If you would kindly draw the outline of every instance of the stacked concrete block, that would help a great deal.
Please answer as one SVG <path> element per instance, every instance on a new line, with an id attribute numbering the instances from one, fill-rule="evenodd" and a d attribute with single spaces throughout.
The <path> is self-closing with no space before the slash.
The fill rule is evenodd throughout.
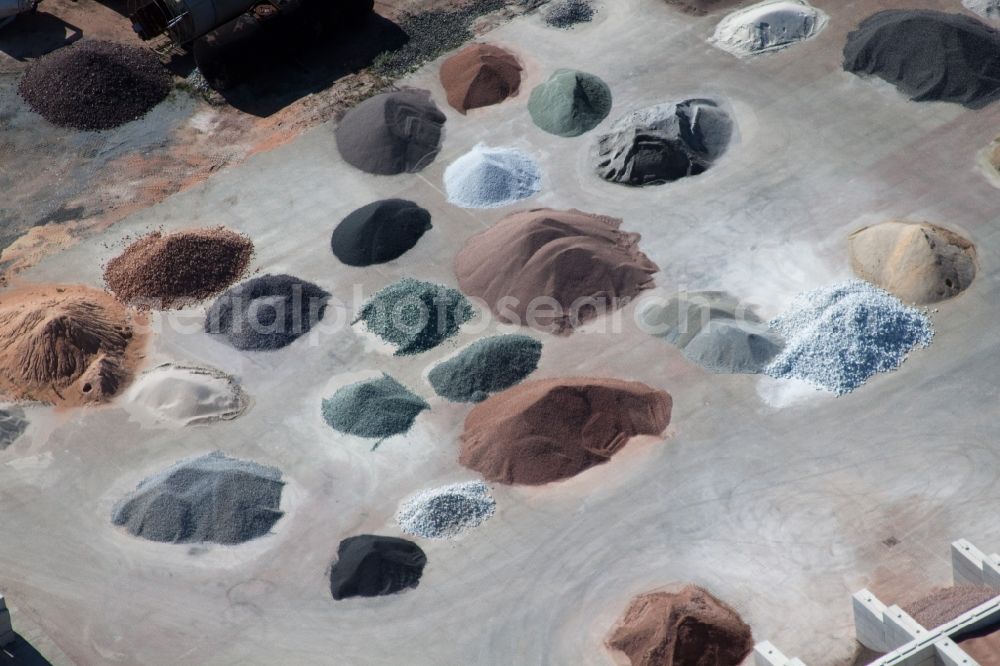
<path id="1" fill-rule="evenodd" d="M 768 641 L 764 641 L 755 645 L 754 654 L 754 666 L 806 666 L 803 662 L 797 658 L 788 658 Z"/>
<path id="2" fill-rule="evenodd" d="M 952 555 L 953 581 L 955 585 L 967 585 L 987 587 L 1000 591 L 1000 556 L 995 554 L 987 556 L 966 540 L 961 539 L 952 543 L 951 547 Z"/>

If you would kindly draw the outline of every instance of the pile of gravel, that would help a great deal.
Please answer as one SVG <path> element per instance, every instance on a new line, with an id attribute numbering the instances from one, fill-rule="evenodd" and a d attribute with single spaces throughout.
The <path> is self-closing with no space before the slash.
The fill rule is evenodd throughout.
<path id="1" fill-rule="evenodd" d="M 890 294 L 866 282 L 852 280 L 800 294 L 783 314 L 770 322 L 771 326 L 786 339 L 786 347 L 764 371 L 776 378 L 799 378 L 838 395 L 853 391 L 877 372 L 889 372 L 899 367 L 912 349 L 929 345 L 933 336 L 932 324 L 924 313 L 907 306 Z"/>
<path id="2" fill-rule="evenodd" d="M 952 621 L 972 609 L 997 597 L 998 593 L 989 587 L 967 586 L 961 585 L 940 589 L 903 607 L 903 610 L 926 629 L 932 629 Z"/>
<path id="3" fill-rule="evenodd" d="M 371 203 L 352 212 L 335 228 L 331 238 L 331 247 L 334 255 L 345 264 L 352 266 L 366 266 L 392 261 L 414 247 L 424 233 L 432 227 L 430 213 L 413 202 L 399 199 L 387 199 Z"/>
<path id="4" fill-rule="evenodd" d="M 24 412 L 21 408 L 14 406 L 0 409 L 0 452 L 7 448 L 17 440 L 26 430 L 29 424 Z"/>
<path id="5" fill-rule="evenodd" d="M 148 49 L 98 40 L 82 40 L 43 56 L 28 67 L 18 87 L 19 93 L 35 111 L 54 124 L 81 130 L 103 130 L 113 128 L 142 117 L 168 95 L 172 86 L 171 78 L 156 56 Z"/>
<path id="6" fill-rule="evenodd" d="M 702 173 L 711 167 L 727 148 L 733 133 L 733 122 L 729 115 L 717 102 L 707 99 L 690 99 L 681 102 L 662 104 L 633 112 L 619 119 L 607 134 L 600 137 L 596 147 L 596 170 L 600 177 L 610 182 L 633 186 L 659 185 Z"/>
<path id="7" fill-rule="evenodd" d="M 578 24 L 592 21 L 595 11 L 590 0 L 561 0 L 551 5 L 545 15 L 545 23 L 549 26 L 559 28 L 570 28 Z"/>
<path id="8" fill-rule="evenodd" d="M 476 527 L 491 517 L 495 511 L 495 503 L 486 484 L 477 481 L 449 485 L 424 491 L 403 502 L 400 506 L 396 519 L 404 533 L 426 538 L 437 539 L 453 538 L 469 529 Z"/>
<path id="9" fill-rule="evenodd" d="M 392 594 L 417 587 L 427 560 L 421 548 L 411 541 L 390 537 L 371 535 L 359 535 L 345 539 L 339 544 L 337 558 L 331 566 L 329 574 L 331 594 L 336 601 L 352 597 L 372 597 Z"/>
<path id="10" fill-rule="evenodd" d="M 962 5 L 967 9 L 985 18 L 995 20 L 1000 19 L 1000 0 L 962 0 Z"/>
<path id="11" fill-rule="evenodd" d="M 549 79 L 532 90 L 529 98 L 528 109 L 534 123 L 542 130 L 562 137 L 575 137 L 591 130 L 607 117 L 612 107 L 612 96 L 609 86 L 597 76 L 576 70 L 561 69 L 554 72 Z"/>
<path id="12" fill-rule="evenodd" d="M 426 402 L 388 374 L 381 377 L 359 382 L 340 388 L 332 397 L 323 400 L 321 409 L 324 420 L 331 428 L 347 434 L 378 440 L 377 446 L 383 439 L 407 432 L 412 426 L 419 413 L 431 407 Z"/>
<path id="13" fill-rule="evenodd" d="M 540 190 L 541 173 L 538 165 L 532 157 L 515 149 L 499 147 L 495 148 L 478 143 L 474 148 L 454 161 L 445 171 L 444 181 L 449 203 L 465 208 L 493 208 L 505 206 L 528 198 Z"/>
<path id="14" fill-rule="evenodd" d="M 248 265 L 254 250 L 253 242 L 244 235 L 222 227 L 211 229 L 189 229 L 166 234 L 155 231 L 130 244 L 122 254 L 109 261 L 104 272 L 104 279 L 108 287 L 121 302 L 142 307 L 163 308 L 179 307 L 211 296 L 226 288 L 242 276 Z"/>
<path id="15" fill-rule="evenodd" d="M 219 452 L 184 461 L 142 481 L 133 492 L 116 504 L 113 510 L 112 523 L 123 526 L 133 535 L 156 542 L 183 543 L 212 542 L 222 544 L 239 544 L 267 534 L 283 514 L 279 509 L 284 482 L 278 469 L 228 457 Z"/>
<path id="16" fill-rule="evenodd" d="M 437 284 L 405 278 L 378 291 L 362 308 L 355 322 L 362 321 L 368 330 L 395 347 L 395 355 L 400 356 L 417 354 L 435 347 L 458 332 L 460 326 L 473 317 L 473 307 L 459 291 Z"/>
<path id="17" fill-rule="evenodd" d="M 435 366 L 429 374 L 428 379 L 437 394 L 454 402 L 482 402 L 492 393 L 506 389 L 522 381 L 536 369 L 541 355 L 542 343 L 534 338 L 519 334 L 493 336 L 474 342 L 454 357 Z"/>
<path id="18" fill-rule="evenodd" d="M 205 330 L 210 334 L 223 335 L 236 349 L 258 351 L 275 350 L 287 346 L 306 333 L 323 318 L 329 294 L 314 284 L 289 275 L 265 275 L 247 281 L 228 290 L 217 299 L 209 309 L 206 316 Z"/>

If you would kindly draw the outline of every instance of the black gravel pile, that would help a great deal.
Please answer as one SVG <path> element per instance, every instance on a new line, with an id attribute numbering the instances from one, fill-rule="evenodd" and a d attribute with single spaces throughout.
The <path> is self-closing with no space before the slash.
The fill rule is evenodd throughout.
<path id="1" fill-rule="evenodd" d="M 570 28 L 578 24 L 593 21 L 595 10 L 589 0 L 562 0 L 551 5 L 545 16 L 545 23 L 551 27 L 562 28 Z"/>
<path id="2" fill-rule="evenodd" d="M 314 284 L 289 275 L 265 275 L 247 281 L 228 290 L 219 297 L 207 311 L 205 329 L 210 334 L 223 335 L 236 349 L 258 351 L 275 350 L 287 346 L 306 333 L 323 318 L 329 294 Z"/>
<path id="3" fill-rule="evenodd" d="M 424 233 L 431 228 L 431 214 L 411 201 L 396 199 L 388 199 L 374 202 L 350 213 L 334 230 L 331 240 L 332 253 L 343 263 L 353 266 L 366 266 L 394 260 L 413 248 Z"/>
<path id="4" fill-rule="evenodd" d="M 218 452 L 181 462 L 141 482 L 131 494 L 115 505 L 112 517 L 113 524 L 124 527 L 133 535 L 156 542 L 185 543 L 213 542 L 223 544 L 239 544 L 267 534 L 283 514 L 279 509 L 284 484 L 278 469 L 227 457 Z"/>
<path id="5" fill-rule="evenodd" d="M 154 54 L 146 49 L 104 41 L 82 40 L 44 56 L 29 66 L 19 84 L 19 93 L 35 111 L 56 125 L 83 130 L 103 130 L 113 128 L 142 117 L 168 95 L 172 86 L 171 77 Z"/>
<path id="6" fill-rule="evenodd" d="M 427 561 L 426 556 L 420 547 L 410 541 L 397 538 L 372 535 L 359 535 L 342 540 L 338 548 L 338 559 L 332 564 L 330 572 L 330 587 L 333 598 L 337 600 L 353 597 L 371 597 L 393 594 L 417 586 Z"/>
<path id="7" fill-rule="evenodd" d="M 6 449 L 18 439 L 26 430 L 29 424 L 22 409 L 18 407 L 9 407 L 4 409 L 0 409 L 0 451 Z"/>
<path id="8" fill-rule="evenodd" d="M 456 356 L 437 365 L 430 372 L 428 378 L 436 393 L 453 402 L 482 402 L 492 393 L 506 389 L 522 381 L 536 369 L 541 355 L 542 343 L 528 335 L 512 334 L 486 338 L 473 343 Z"/>
<path id="9" fill-rule="evenodd" d="M 399 356 L 416 354 L 429 350 L 457 333 L 460 326 L 472 318 L 474 311 L 467 299 L 457 290 L 432 283 L 405 278 L 382 289 L 364 304 L 356 321 L 364 322 L 365 328 L 396 348 L 395 355 Z"/>
<path id="10" fill-rule="evenodd" d="M 875 75 L 892 84 L 915 101 L 946 101 L 960 104 L 970 108 L 982 108 L 1000 97 L 1000 32 L 967 15 L 915 10 L 887 10 L 875 14 L 861 23 L 857 30 L 849 34 L 844 50 L 844 69 L 860 75 Z"/>

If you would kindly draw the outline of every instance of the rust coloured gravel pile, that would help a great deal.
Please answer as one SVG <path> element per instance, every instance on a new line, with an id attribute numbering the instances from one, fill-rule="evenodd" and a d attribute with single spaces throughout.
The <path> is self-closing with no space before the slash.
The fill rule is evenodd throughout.
<path id="1" fill-rule="evenodd" d="M 903 607 L 905 612 L 927 629 L 932 629 L 951 621 L 968 611 L 996 597 L 997 593 L 990 588 L 973 586 L 956 586 L 937 590 L 931 594 Z"/>

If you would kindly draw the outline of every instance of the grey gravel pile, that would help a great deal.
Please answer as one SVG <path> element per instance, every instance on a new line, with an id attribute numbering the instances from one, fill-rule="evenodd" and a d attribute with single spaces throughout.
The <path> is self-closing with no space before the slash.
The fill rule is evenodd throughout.
<path id="1" fill-rule="evenodd" d="M 452 538 L 467 530 L 479 526 L 495 513 L 495 503 L 485 483 L 474 481 L 449 485 L 421 492 L 402 503 L 396 517 L 399 526 L 405 533 L 425 538 L 438 539 Z"/>
<path id="2" fill-rule="evenodd" d="M 593 21 L 595 10 L 589 0 L 561 0 L 551 5 L 545 16 L 545 23 L 551 27 L 562 28 L 569 28 L 578 24 Z"/>
<path id="3" fill-rule="evenodd" d="M 410 430 L 419 412 L 431 408 L 426 402 L 389 375 L 385 374 L 381 377 L 352 384 L 337 390 L 332 397 L 322 401 L 322 412 L 325 422 L 334 430 L 361 437 L 381 440 Z"/>
<path id="4" fill-rule="evenodd" d="M 542 343 L 534 338 L 519 334 L 511 334 L 491 337 L 476 341 L 456 356 L 437 365 L 430 371 L 428 379 L 437 394 L 454 402 L 482 402 L 492 393 L 503 390 L 520 382 L 536 369 L 541 355 Z"/>
<path id="5" fill-rule="evenodd" d="M 900 366 L 911 350 L 929 345 L 933 337 L 932 324 L 923 312 L 907 306 L 889 293 L 860 280 L 852 280 L 800 294 L 783 314 L 770 322 L 771 327 L 786 338 L 786 347 L 766 369 L 767 374 L 777 378 L 799 378 L 838 395 L 853 391 L 876 373 L 893 371 Z"/>
<path id="6" fill-rule="evenodd" d="M 22 409 L 18 407 L 13 406 L 4 409 L 0 409 L 0 451 L 6 449 L 18 439 L 26 430 L 29 424 Z"/>
<path id="7" fill-rule="evenodd" d="M 123 526 L 133 535 L 156 542 L 183 543 L 212 542 L 222 544 L 239 544 L 267 534 L 283 514 L 279 509 L 283 485 L 280 470 L 252 462 L 227 457 L 219 451 L 198 458 L 186 460 L 142 481 L 133 492 L 116 504 L 113 510 L 112 523 Z"/>
<path id="8" fill-rule="evenodd" d="M 458 332 L 459 327 L 473 316 L 472 306 L 459 291 L 437 284 L 405 278 L 378 291 L 362 308 L 355 322 L 362 321 L 368 330 L 396 348 L 395 355 L 400 356 L 417 354 L 431 349 Z"/>

